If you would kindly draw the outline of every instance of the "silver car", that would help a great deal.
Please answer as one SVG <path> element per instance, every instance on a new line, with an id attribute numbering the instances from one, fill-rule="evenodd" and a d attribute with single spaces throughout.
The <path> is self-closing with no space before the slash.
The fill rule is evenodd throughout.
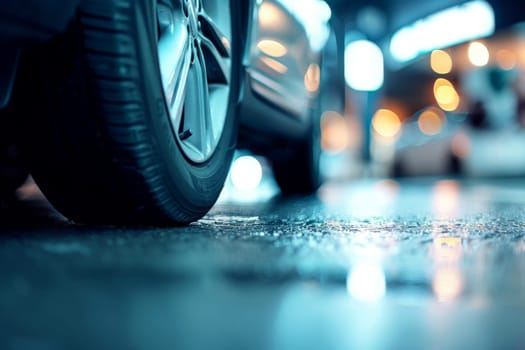
<path id="1" fill-rule="evenodd" d="M 3 63 L 0 67 L 1 143 L 0 164 L 24 164 L 51 203 L 66 216 L 80 222 L 139 224 L 185 224 L 201 218 L 215 202 L 223 186 L 235 147 L 247 148 L 269 157 L 273 164 L 276 179 L 284 193 L 310 193 L 319 186 L 319 98 L 321 90 L 321 54 L 328 35 L 329 9 L 323 1 L 266 0 L 262 1 L 224 0 L 118 0 L 22 1 L 6 0 L 0 4 L 0 43 Z M 0 172 L 3 194 L 12 191 L 20 183 L 20 172 L 18 168 L 16 179 L 7 172 Z M 304 10 L 313 10 L 318 16 Z"/>

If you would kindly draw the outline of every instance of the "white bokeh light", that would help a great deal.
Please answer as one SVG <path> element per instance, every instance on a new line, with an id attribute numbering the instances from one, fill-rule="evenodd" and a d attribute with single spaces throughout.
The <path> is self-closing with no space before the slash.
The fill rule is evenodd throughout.
<path id="1" fill-rule="evenodd" d="M 231 171 L 231 178 L 233 185 L 237 188 L 241 190 L 250 190 L 254 189 L 258 187 L 261 181 L 262 177 L 262 167 L 259 161 L 255 157 L 251 156 L 241 156 L 235 160 L 232 166 Z"/>
<path id="2" fill-rule="evenodd" d="M 386 279 L 384 271 L 379 263 L 373 263 L 365 262 L 363 263 L 359 263 L 352 268 L 347 277 L 347 291 L 352 297 L 360 301 L 369 302 L 374 302 L 378 301 L 386 295 Z"/>
<path id="3" fill-rule="evenodd" d="M 323 0 L 304 0 L 300 1 L 294 0 L 280 0 L 280 4 L 286 8 L 291 13 L 298 18 L 305 24 L 304 28 L 311 44 L 312 48 L 317 51 L 321 50 L 327 41 L 330 34 L 330 27 L 327 25 L 332 15 L 330 6 Z"/>
<path id="4" fill-rule="evenodd" d="M 357 40 L 347 44 L 345 51 L 345 79 L 348 85 L 355 90 L 364 91 L 374 91 L 379 89 L 383 85 L 384 75 L 384 68 L 383 55 L 381 49 L 373 42 L 366 40 Z"/>
<path id="5" fill-rule="evenodd" d="M 393 58 L 400 62 L 410 61 L 420 55 L 429 52 L 433 50 L 450 46 L 469 40 L 491 35 L 495 29 L 495 19 L 494 12 L 491 5 L 485 1 L 472 1 L 436 13 L 402 28 L 392 36 L 390 44 L 390 52 Z"/>
<path id="6" fill-rule="evenodd" d="M 468 56 L 470 61 L 473 65 L 478 67 L 482 67 L 488 64 L 490 58 L 490 54 L 487 47 L 483 43 L 479 42 L 472 42 L 468 48 Z"/>

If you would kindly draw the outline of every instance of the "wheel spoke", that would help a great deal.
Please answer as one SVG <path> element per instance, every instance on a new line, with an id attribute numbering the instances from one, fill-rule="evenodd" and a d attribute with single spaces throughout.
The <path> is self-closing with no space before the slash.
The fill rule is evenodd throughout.
<path id="1" fill-rule="evenodd" d="M 202 44 L 202 49 L 207 69 L 207 78 L 210 84 L 225 84 L 225 85 L 229 83 L 230 70 L 230 66 L 229 59 L 222 56 L 217 48 L 211 41 L 206 38 L 201 38 Z"/>
<path id="2" fill-rule="evenodd" d="M 181 22 L 174 22 L 167 28 L 162 33 L 159 40 L 159 56 L 160 68 L 165 95 L 171 117 L 177 126 L 180 122 L 186 88 L 192 57 L 191 47 L 189 43 L 189 34 L 186 26 Z"/>
<path id="3" fill-rule="evenodd" d="M 199 153 L 198 158 L 204 159 L 207 154 L 211 151 L 213 139 L 213 125 L 211 117 L 210 103 L 206 70 L 206 66 L 202 51 L 198 45 L 194 50 L 195 59 L 190 70 L 187 88 L 187 93 L 185 103 L 185 114 L 184 129 L 188 130 L 192 130 L 193 136 L 186 142 L 195 147 L 194 151 Z"/>
<path id="4" fill-rule="evenodd" d="M 229 84 L 228 79 L 230 75 L 230 64 L 231 48 L 230 39 L 225 36 L 211 18 L 205 13 L 203 8 L 199 15 L 200 30 L 200 37 L 203 45 L 202 47 L 207 66 L 208 80 L 210 84 L 216 83 L 221 84 Z"/>
<path id="5" fill-rule="evenodd" d="M 196 64 L 199 68 L 198 72 L 199 78 L 198 80 L 202 98 L 200 119 L 203 127 L 201 131 L 202 147 L 206 154 L 211 153 L 214 133 L 210 106 L 209 83 L 207 76 L 208 67 L 205 60 L 201 47 L 197 47 L 197 55 L 198 59 Z"/>
<path id="6" fill-rule="evenodd" d="M 199 21 L 201 24 L 201 28 L 203 36 L 209 39 L 211 43 L 215 46 L 220 55 L 224 57 L 231 57 L 231 48 L 230 39 L 226 37 L 216 25 L 213 21 L 208 15 L 203 12 L 199 13 Z"/>

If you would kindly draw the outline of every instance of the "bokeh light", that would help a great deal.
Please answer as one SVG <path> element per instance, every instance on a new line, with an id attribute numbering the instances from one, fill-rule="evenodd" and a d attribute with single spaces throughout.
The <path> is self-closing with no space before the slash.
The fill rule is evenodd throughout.
<path id="1" fill-rule="evenodd" d="M 456 90 L 451 82 L 446 79 L 438 78 L 434 84 L 434 94 L 436 101 L 441 108 L 446 111 L 455 111 L 459 106 L 460 102 L 460 98 Z"/>
<path id="2" fill-rule="evenodd" d="M 434 238 L 433 245 L 433 255 L 437 262 L 442 263 L 454 263 L 459 261 L 462 255 L 461 238 L 453 236 L 438 236 Z"/>
<path id="3" fill-rule="evenodd" d="M 414 23 L 403 27 L 396 32 L 392 37 L 390 43 L 390 49 L 392 57 L 399 62 L 405 62 L 413 59 L 424 53 L 437 49 L 452 46 L 456 44 L 470 40 L 488 36 L 494 32 L 495 26 L 495 17 L 493 7 L 486 1 L 469 1 L 432 14 L 427 17 L 419 19 Z"/>
<path id="4" fill-rule="evenodd" d="M 287 30 L 286 29 L 288 21 L 287 15 L 275 4 L 270 2 L 263 2 L 259 8 L 258 19 L 260 27 L 266 30 L 281 31 Z"/>
<path id="5" fill-rule="evenodd" d="M 289 19 L 288 14 L 297 19 L 304 24 L 304 29 L 309 40 L 311 46 L 314 51 L 321 51 L 329 37 L 330 33 L 330 27 L 328 23 L 332 15 L 332 11 L 328 3 L 322 0 L 303 0 L 299 1 L 295 0 L 279 0 L 279 5 L 283 7 L 287 13 L 286 18 L 289 23 L 293 23 Z M 290 31 L 278 31 L 281 33 L 290 33 Z"/>
<path id="6" fill-rule="evenodd" d="M 268 67 L 274 71 L 280 73 L 280 74 L 284 74 L 288 71 L 288 67 L 280 62 L 276 60 L 269 57 L 262 56 L 261 58 L 260 56 L 260 61 L 267 67 Z"/>
<path id="7" fill-rule="evenodd" d="M 439 74 L 447 74 L 452 71 L 453 64 L 451 56 L 445 51 L 441 50 L 433 50 L 430 56 L 430 64 L 433 71 Z"/>
<path id="8" fill-rule="evenodd" d="M 497 51 L 496 56 L 496 60 L 498 64 L 502 69 L 507 70 L 509 70 L 514 69 L 517 63 L 517 59 L 516 55 L 513 51 L 505 49 L 502 49 Z"/>
<path id="9" fill-rule="evenodd" d="M 374 302 L 378 301 L 386 295 L 386 278 L 383 270 L 379 263 L 370 263 L 364 262 L 356 264 L 351 270 L 347 277 L 347 291 L 352 297 L 360 301 L 369 302 Z"/>
<path id="10" fill-rule="evenodd" d="M 460 205 L 460 187 L 458 182 L 453 180 L 441 180 L 436 183 L 433 189 L 432 202 L 434 213 L 437 218 L 452 218 L 457 216 L 459 211 Z"/>
<path id="11" fill-rule="evenodd" d="M 350 143 L 350 131 L 345 118 L 335 111 L 328 111 L 323 114 L 321 121 L 322 137 L 321 143 L 323 151 L 334 154 L 341 153 L 349 147 Z"/>
<path id="12" fill-rule="evenodd" d="M 470 61 L 473 65 L 478 67 L 482 67 L 488 64 L 490 56 L 488 49 L 483 43 L 475 41 L 470 44 L 468 48 L 468 57 Z"/>
<path id="13" fill-rule="evenodd" d="M 375 132 L 381 136 L 387 138 L 391 138 L 397 135 L 401 128 L 401 121 L 398 115 L 392 111 L 388 109 L 378 109 L 374 115 L 372 121 L 372 125 Z"/>
<path id="14" fill-rule="evenodd" d="M 455 156 L 460 159 L 464 159 L 468 157 L 470 153 L 471 145 L 469 137 L 464 133 L 459 133 L 454 136 L 452 140 L 451 146 L 451 150 L 454 156 Z"/>
<path id="15" fill-rule="evenodd" d="M 234 161 L 231 170 L 231 178 L 233 185 L 237 188 L 241 190 L 251 190 L 256 188 L 260 183 L 262 179 L 262 167 L 259 161 L 255 157 L 251 156 L 241 156 Z"/>
<path id="16" fill-rule="evenodd" d="M 311 93 L 317 92 L 320 84 L 320 68 L 318 64 L 312 63 L 314 64 L 310 64 L 307 70 L 304 78 L 304 82 L 306 90 Z"/>
<path id="17" fill-rule="evenodd" d="M 352 88 L 361 91 L 376 91 L 382 87 L 384 80 L 384 65 L 383 54 L 379 46 L 372 42 L 367 40 L 356 40 L 348 44 L 345 49 L 344 57 L 345 63 L 344 67 L 345 71 L 345 82 Z"/>
<path id="18" fill-rule="evenodd" d="M 286 47 L 281 43 L 275 40 L 271 39 L 263 39 L 258 42 L 257 47 L 260 51 L 269 56 L 276 57 L 282 57 L 286 55 L 288 51 Z"/>
<path id="19" fill-rule="evenodd" d="M 446 121 L 446 116 L 442 111 L 437 108 L 433 108 L 431 107 L 421 113 L 418 119 L 418 125 L 421 132 L 427 135 L 435 135 L 441 132 Z"/>
<path id="20" fill-rule="evenodd" d="M 434 275 L 432 284 L 433 290 L 439 302 L 451 302 L 458 298 L 462 291 L 463 287 L 462 277 L 459 268 L 456 266 L 439 266 Z"/>

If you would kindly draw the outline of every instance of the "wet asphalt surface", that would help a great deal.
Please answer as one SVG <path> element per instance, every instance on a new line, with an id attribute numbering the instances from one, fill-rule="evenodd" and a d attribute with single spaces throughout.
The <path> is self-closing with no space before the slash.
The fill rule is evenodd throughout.
<path id="1" fill-rule="evenodd" d="M 98 227 L 73 225 L 48 208 L 45 201 L 30 191 L 0 214 L 0 349 L 408 349 L 525 349 L 525 180 L 460 181 L 441 179 L 425 179 L 415 181 L 363 180 L 327 184 L 313 197 L 284 199 L 277 196 L 269 199 L 242 201 L 225 198 L 202 220 L 187 227 L 174 229 Z"/>

